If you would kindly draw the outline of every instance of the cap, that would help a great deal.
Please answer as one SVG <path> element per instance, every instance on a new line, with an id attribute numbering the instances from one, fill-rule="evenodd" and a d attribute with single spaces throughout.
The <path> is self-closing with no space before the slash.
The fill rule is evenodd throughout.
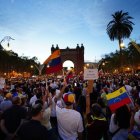
<path id="1" fill-rule="evenodd" d="M 64 93 L 63 95 L 63 99 L 66 105 L 73 105 L 71 104 L 75 103 L 75 95 L 73 93 L 69 92 L 70 93 Z"/>

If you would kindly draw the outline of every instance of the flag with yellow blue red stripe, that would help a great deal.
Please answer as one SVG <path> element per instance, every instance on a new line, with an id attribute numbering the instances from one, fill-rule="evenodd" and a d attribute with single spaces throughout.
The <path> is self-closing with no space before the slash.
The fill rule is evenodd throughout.
<path id="1" fill-rule="evenodd" d="M 130 99 L 129 95 L 128 95 L 126 90 L 125 87 L 121 87 L 121 88 L 113 92 L 106 95 L 108 105 L 112 112 L 113 112 L 118 108 L 126 104 L 127 104 L 131 103 L 131 99 Z"/>
<path id="2" fill-rule="evenodd" d="M 48 74 L 55 73 L 61 70 L 62 70 L 62 64 L 61 59 L 60 50 L 58 50 L 54 51 L 45 61 L 44 64 L 48 65 L 47 66 L 46 70 L 46 74 Z"/>

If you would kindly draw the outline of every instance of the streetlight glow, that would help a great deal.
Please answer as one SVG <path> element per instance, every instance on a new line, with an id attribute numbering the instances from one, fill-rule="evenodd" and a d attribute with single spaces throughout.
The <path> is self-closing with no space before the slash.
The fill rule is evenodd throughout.
<path id="1" fill-rule="evenodd" d="M 35 66 L 32 65 L 29 67 L 33 68 Z"/>
<path id="2" fill-rule="evenodd" d="M 121 48 L 125 48 L 125 45 L 122 41 L 120 45 Z"/>

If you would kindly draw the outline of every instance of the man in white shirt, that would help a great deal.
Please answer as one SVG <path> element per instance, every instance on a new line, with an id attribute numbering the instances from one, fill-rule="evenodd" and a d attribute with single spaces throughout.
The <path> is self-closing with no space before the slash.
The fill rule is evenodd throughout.
<path id="1" fill-rule="evenodd" d="M 82 118 L 80 113 L 74 110 L 73 109 L 73 105 L 75 102 L 75 98 L 74 94 L 70 93 L 66 93 L 64 94 L 63 95 L 63 99 L 65 103 L 65 107 L 64 107 L 57 105 L 56 106 L 56 113 L 58 124 L 58 130 L 60 137 L 64 140 L 76 140 L 78 137 L 78 140 L 82 140 L 82 133 L 84 129 L 83 126 Z"/>
<path id="2" fill-rule="evenodd" d="M 36 95 L 37 93 L 37 89 L 35 87 L 33 90 L 33 94 L 34 94 L 31 98 L 29 102 L 30 105 L 34 105 L 34 104 L 37 99 Z"/>
<path id="3" fill-rule="evenodd" d="M 129 84 L 127 80 L 124 82 L 124 83 L 126 90 L 129 96 L 132 97 L 132 88 Z"/>

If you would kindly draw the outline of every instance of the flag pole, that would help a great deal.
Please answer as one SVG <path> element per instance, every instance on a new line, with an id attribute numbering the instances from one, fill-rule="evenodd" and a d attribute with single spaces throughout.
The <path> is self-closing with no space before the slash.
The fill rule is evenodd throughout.
<path id="1" fill-rule="evenodd" d="M 63 78 L 65 79 L 64 67 L 63 69 L 62 67 Z"/>
<path id="2" fill-rule="evenodd" d="M 135 107 L 134 103 L 132 99 L 128 93 L 125 86 L 124 87 L 126 91 L 126 93 L 131 101 L 132 106 Z"/>

